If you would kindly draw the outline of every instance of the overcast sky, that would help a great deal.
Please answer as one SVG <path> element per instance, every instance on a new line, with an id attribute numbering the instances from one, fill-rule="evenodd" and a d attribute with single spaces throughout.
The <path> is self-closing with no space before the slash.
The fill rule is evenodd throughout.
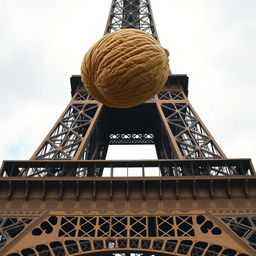
<path id="1" fill-rule="evenodd" d="M 79 74 L 81 64 L 85 51 L 103 35 L 111 0 L 43 0 L 0 0 L 0 82 L 1 86 L 0 131 L 0 161 L 4 159 L 29 159 L 38 146 L 47 134 L 70 100 L 70 90 L 69 79 L 72 74 Z M 256 122 L 255 118 L 256 98 L 256 70 L 255 66 L 256 54 L 256 0 L 151 0 L 156 25 L 161 44 L 170 51 L 170 64 L 173 74 L 186 74 L 190 77 L 189 86 L 189 98 L 193 106 L 227 156 L 231 158 L 251 158 L 256 165 Z"/>

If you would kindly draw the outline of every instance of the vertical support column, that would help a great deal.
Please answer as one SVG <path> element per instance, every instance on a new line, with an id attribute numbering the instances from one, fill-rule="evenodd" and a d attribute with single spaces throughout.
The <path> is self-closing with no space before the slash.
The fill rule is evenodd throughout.
<path id="1" fill-rule="evenodd" d="M 181 86 L 177 86 L 163 89 L 158 95 L 158 99 L 156 101 L 157 107 L 170 140 L 171 140 L 173 147 L 179 159 L 190 158 L 205 158 L 226 159 L 225 155 L 204 124 L 197 114 L 188 100 Z"/>
<path id="2" fill-rule="evenodd" d="M 80 145 L 75 155 L 72 159 L 72 160 L 76 160 L 81 159 L 81 155 L 82 156 L 87 144 L 90 137 L 94 128 L 95 128 L 96 123 L 102 109 L 102 106 L 104 106 L 100 103 L 98 103 L 97 111 L 96 112 L 91 120 L 90 127 L 89 125 L 87 132 L 86 130 L 86 134 L 82 137 Z"/>
<path id="3" fill-rule="evenodd" d="M 31 158 L 31 160 L 51 159 L 59 159 L 78 160 L 83 154 L 89 139 L 95 126 L 95 124 L 100 114 L 102 108 L 102 104 L 94 100 L 90 97 L 86 91 L 82 90 L 75 93 L 72 99 L 60 117 L 44 140 L 35 152 Z"/>
<path id="4" fill-rule="evenodd" d="M 181 151 L 176 141 L 175 136 L 174 136 L 172 131 L 169 126 L 166 118 L 162 110 L 160 102 L 157 101 L 156 104 L 161 120 L 166 131 L 168 137 L 172 145 L 173 150 L 174 154 L 177 159 L 183 159 L 183 156 Z"/>

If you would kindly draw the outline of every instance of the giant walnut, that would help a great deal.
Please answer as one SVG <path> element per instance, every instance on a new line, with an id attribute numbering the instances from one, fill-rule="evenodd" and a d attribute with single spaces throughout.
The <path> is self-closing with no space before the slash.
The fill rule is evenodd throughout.
<path id="1" fill-rule="evenodd" d="M 146 32 L 134 29 L 123 29 L 106 35 L 90 48 L 84 58 L 81 68 L 81 76 L 82 82 L 91 96 L 98 101 L 110 107 L 121 108 L 125 108 L 132 107 L 145 102 L 159 92 L 167 80 L 169 72 L 168 58 L 169 54 L 167 50 L 163 48 L 157 40 Z"/>

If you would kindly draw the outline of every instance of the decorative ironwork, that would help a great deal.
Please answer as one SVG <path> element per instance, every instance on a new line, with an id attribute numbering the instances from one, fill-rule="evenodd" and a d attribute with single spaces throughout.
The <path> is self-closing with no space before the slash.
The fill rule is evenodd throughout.
<path id="1" fill-rule="evenodd" d="M 121 145 L 128 144 L 154 144 L 154 134 L 110 134 L 109 137 L 109 144 L 123 144 Z"/>
<path id="2" fill-rule="evenodd" d="M 226 248 L 216 244 L 212 244 L 212 245 L 202 241 L 195 242 L 191 240 L 170 240 L 166 241 L 158 240 L 149 241 L 151 240 L 127 239 L 112 239 L 108 240 L 99 240 L 92 242 L 89 240 L 84 240 L 76 241 L 72 240 L 60 241 L 54 241 L 46 245 L 39 245 L 35 248 L 26 248 L 21 251 L 22 254 L 16 253 L 7 254 L 10 256 L 19 256 L 23 255 L 30 256 L 54 256 L 77 255 L 77 253 L 83 253 L 83 255 L 93 255 L 90 254 L 98 251 L 97 255 L 120 256 L 159 256 L 163 255 L 180 256 L 186 255 L 199 256 L 250 256 L 247 254 L 241 253 L 231 248 Z M 122 251 L 124 250 L 136 251 L 134 252 L 117 253 L 118 251 Z M 140 252 L 135 252 L 139 250 Z"/>
<path id="3" fill-rule="evenodd" d="M 150 4 L 150 0 L 113 0 L 112 3 L 106 28 L 105 34 L 122 29 L 131 28 L 138 29 L 146 32 L 158 39 L 158 38 L 154 22 Z"/>
<path id="4" fill-rule="evenodd" d="M 23 255 L 30 256 L 52 256 L 77 255 L 77 253 L 83 253 L 83 255 L 91 255 L 91 247 L 94 246 L 95 250 L 92 251 L 100 251 L 96 254 L 99 256 L 107 255 L 108 256 L 159 256 L 163 255 L 180 256 L 186 255 L 201 256 L 249 256 L 249 255 L 237 252 L 236 250 L 231 249 L 226 249 L 221 246 L 217 245 L 210 245 L 210 246 L 206 243 L 200 241 L 196 243 L 190 240 L 186 240 L 180 241 L 176 240 L 162 241 L 154 241 L 151 252 L 134 252 L 130 253 L 128 252 L 122 253 L 110 252 L 118 249 L 123 251 L 125 247 L 123 245 L 130 243 L 133 250 L 139 249 L 139 243 L 141 242 L 136 239 L 132 240 L 110 240 L 106 242 L 102 240 L 95 241 L 92 245 L 91 240 L 83 240 L 77 241 L 69 240 L 64 242 L 54 241 L 47 245 L 40 245 L 33 249 L 29 248 L 22 250 L 22 254 L 16 253 L 7 254 L 10 256 L 19 256 Z M 146 245 L 148 241 L 142 240 L 141 243 L 143 243 L 144 247 L 148 249 Z M 162 247 L 165 247 L 165 250 L 162 250 Z M 104 252 L 105 249 L 108 252 Z M 161 253 L 157 253 L 158 250 Z M 146 249 L 143 248 L 141 251 Z M 191 252 L 191 254 L 187 253 Z"/>
<path id="5" fill-rule="evenodd" d="M 193 220 L 192 216 L 174 216 L 176 217 L 159 216 L 155 217 L 125 216 L 96 217 L 90 216 L 88 217 L 66 216 L 60 218 L 60 228 L 58 232 L 58 237 L 109 237 L 113 238 L 118 237 L 130 237 L 134 238 L 139 237 L 178 237 L 195 236 L 194 224 L 195 220 Z M 50 217 L 48 222 L 44 222 L 32 231 L 33 236 L 39 236 L 43 233 L 48 234 L 52 233 L 55 228 L 54 227 L 57 223 L 57 217 L 55 216 Z M 204 234 L 211 230 L 209 230 L 209 224 L 212 228 L 214 225 L 211 221 L 207 220 L 209 222 L 203 224 L 201 229 Z M 217 228 L 218 232 L 211 231 L 213 235 L 217 235 L 221 234 L 221 230 Z M 202 222 L 198 223 L 198 224 L 202 224 Z"/>
<path id="6" fill-rule="evenodd" d="M 173 255 L 180 256 L 184 255 L 203 256 L 249 256 L 248 254 L 242 253 L 235 248 L 229 248 L 223 245 L 228 243 L 226 236 L 220 227 L 205 215 L 178 215 L 174 216 L 50 216 L 29 232 L 26 232 L 27 239 L 37 241 L 36 237 L 41 236 L 40 242 L 33 242 L 34 245 L 8 254 L 8 256 L 22 256 L 26 255 L 33 256 L 52 256 L 77 255 L 83 253 L 83 255 L 93 255 L 95 252 L 98 255 L 128 255 L 133 256 L 138 255 L 142 256 L 155 255 Z M 214 243 L 215 240 L 221 241 L 222 238 L 222 244 Z"/>

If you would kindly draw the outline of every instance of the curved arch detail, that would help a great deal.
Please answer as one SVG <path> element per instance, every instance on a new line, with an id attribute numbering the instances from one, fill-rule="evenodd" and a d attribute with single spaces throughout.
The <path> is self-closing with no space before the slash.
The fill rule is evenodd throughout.
<path id="1" fill-rule="evenodd" d="M 169 216 L 119 216 L 105 216 L 63 215 L 47 214 L 36 220 L 32 221 L 28 224 L 24 225 L 25 232 L 23 232 L 22 237 L 17 234 L 17 242 L 11 239 L 6 242 L 5 255 L 12 256 L 55 256 L 70 255 L 74 256 L 87 255 L 115 255 L 121 252 L 130 252 L 137 253 L 141 256 L 160 255 L 166 255 L 179 256 L 184 255 L 201 256 L 205 255 L 224 256 L 246 256 L 251 255 L 245 246 L 240 246 L 237 242 L 237 238 L 230 235 L 231 230 L 223 223 L 205 214 L 176 214 Z M 10 226 L 10 232 L 14 227 Z M 9 230 L 5 226 L 5 230 Z"/>
<path id="2" fill-rule="evenodd" d="M 59 256 L 67 256 L 65 255 L 73 256 L 96 255 L 110 255 L 110 253 L 122 253 L 126 252 L 135 253 L 141 253 L 140 256 L 151 254 L 155 256 L 166 255 L 178 256 L 191 255 L 195 256 L 212 255 L 220 256 L 224 255 L 235 256 L 249 256 L 230 248 L 226 248 L 217 244 L 211 244 L 206 241 L 197 241 L 189 239 L 184 239 L 176 240 L 152 238 L 148 239 L 135 238 L 129 239 L 124 238 L 104 239 L 94 238 L 96 239 L 86 239 L 60 240 L 47 243 L 38 244 L 32 248 L 25 248 L 15 253 L 8 254 L 8 256 L 21 256 L 28 255 L 39 256 L 43 255 L 52 256 L 58 255 Z"/>

